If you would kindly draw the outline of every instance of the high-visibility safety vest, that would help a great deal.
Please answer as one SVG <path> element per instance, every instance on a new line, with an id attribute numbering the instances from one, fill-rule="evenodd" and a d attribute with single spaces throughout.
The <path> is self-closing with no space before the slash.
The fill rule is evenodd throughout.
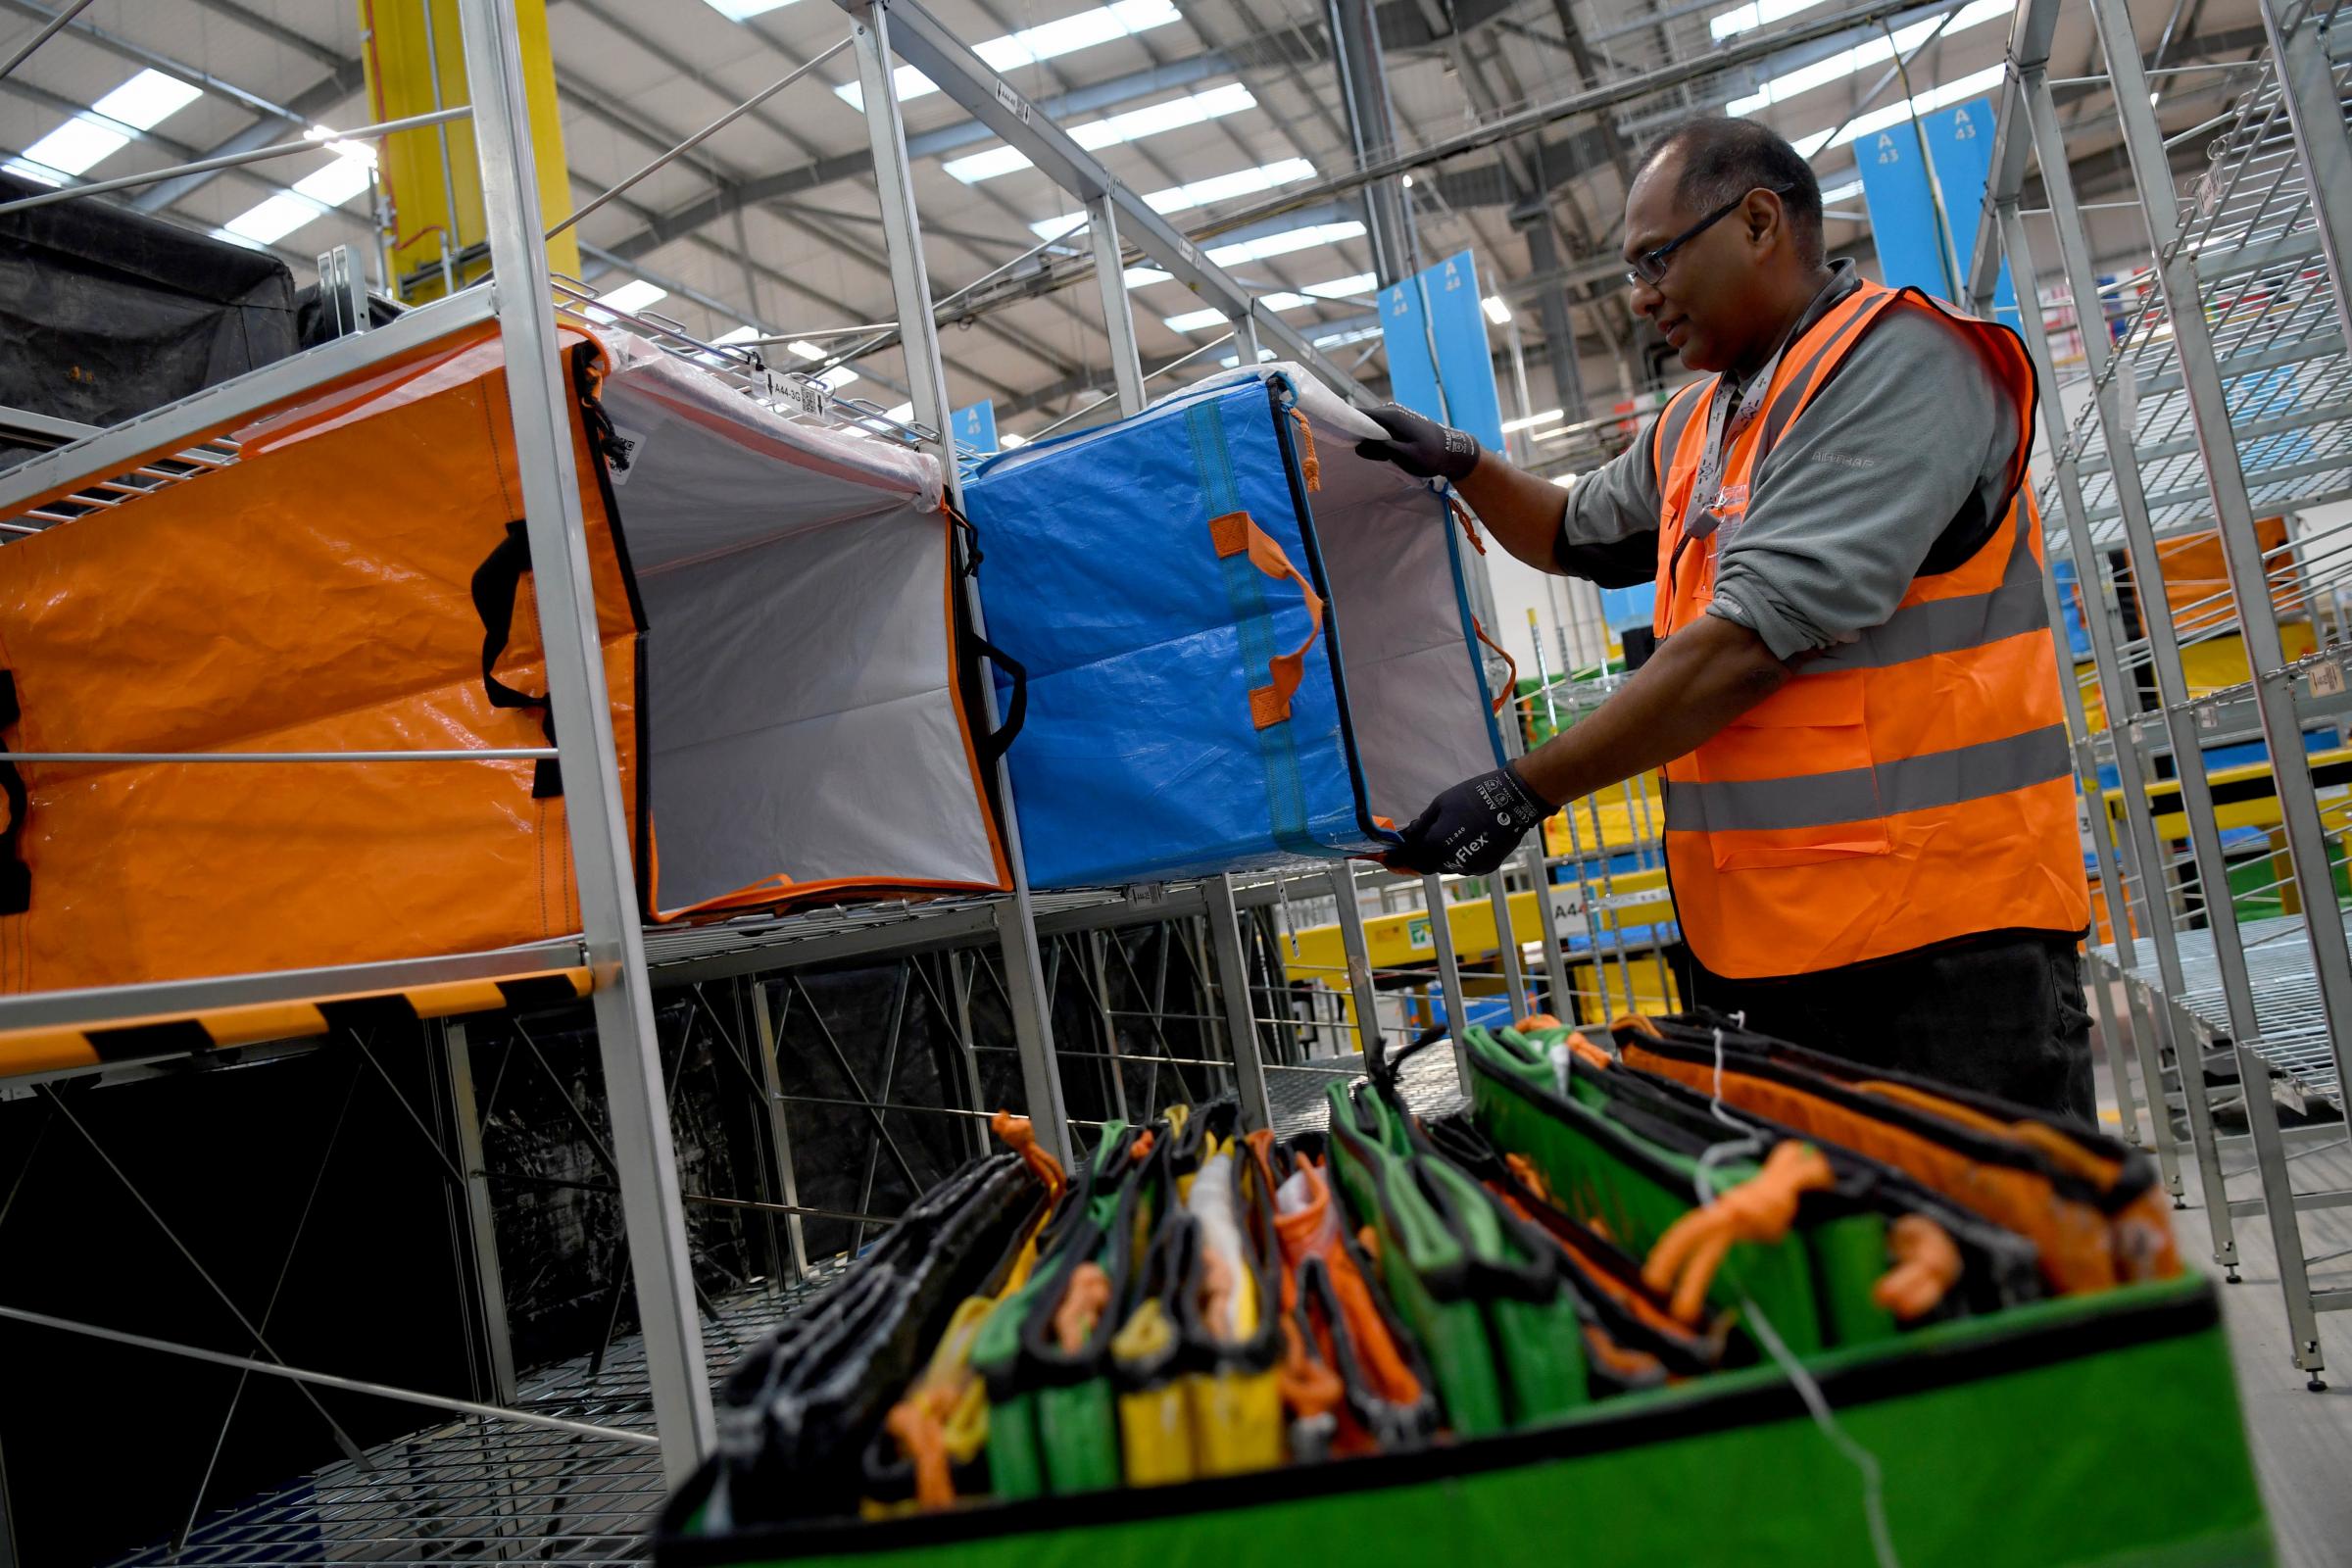
<path id="1" fill-rule="evenodd" d="M 1697 620 L 1713 598 L 1720 532 L 1739 526 L 1762 462 L 1874 322 L 1892 310 L 1924 310 L 1971 342 L 2013 394 L 2021 426 L 2003 519 L 1964 563 L 1915 578 L 1888 620 L 1796 664 L 1784 687 L 1664 770 L 1665 840 L 1678 920 L 1694 955 L 1708 970 L 1735 979 L 1813 973 L 1972 935 L 2008 929 L 2079 934 L 2087 922 L 2087 897 L 2053 641 L 2048 628 L 2039 521 L 2024 479 L 2036 393 L 2033 368 L 2015 332 L 1952 312 L 1925 295 L 1865 282 L 1786 348 L 1759 409 L 1730 442 L 1713 498 L 1692 497 L 1721 378 L 1693 384 L 1668 403 L 1650 437 L 1662 510 L 1653 627 L 1661 639 Z M 1776 472 L 1772 484 L 1803 482 Z"/>

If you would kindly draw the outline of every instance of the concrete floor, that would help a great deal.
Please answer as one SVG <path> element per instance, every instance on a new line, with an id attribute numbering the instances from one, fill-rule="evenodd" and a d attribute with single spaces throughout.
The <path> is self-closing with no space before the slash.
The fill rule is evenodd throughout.
<path id="1" fill-rule="evenodd" d="M 2240 1283 L 2222 1287 L 2224 1308 L 2253 1457 L 2273 1523 L 2280 1568 L 2339 1568 L 2352 1560 L 2352 1319 L 2339 1312 L 2319 1317 L 2328 1389 L 2307 1393 L 2305 1375 L 2291 1365 L 2289 1334 L 2275 1252 L 2266 1221 L 2258 1214 L 2237 1221 Z M 2295 1186 L 2304 1191 L 2352 1188 L 2352 1148 L 2333 1143 L 2295 1158 Z M 2210 1234 L 2193 1162 L 2184 1161 L 2190 1207 L 2175 1214 L 2183 1256 L 2214 1274 Z M 2313 1258 L 2352 1247 L 2352 1210 L 2334 1209 L 2302 1214 L 2304 1252 Z M 2226 1186 L 2233 1198 L 2250 1196 L 2256 1188 L 2248 1152 L 2225 1153 Z M 2321 1283 L 2352 1278 L 2352 1252 L 2312 1268 Z"/>

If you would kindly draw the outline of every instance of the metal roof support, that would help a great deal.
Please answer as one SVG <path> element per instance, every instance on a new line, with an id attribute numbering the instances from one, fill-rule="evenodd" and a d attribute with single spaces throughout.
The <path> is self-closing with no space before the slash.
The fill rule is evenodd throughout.
<path id="1" fill-rule="evenodd" d="M 889 47 L 1059 185 L 1086 204 L 1107 196 L 1117 209 L 1123 232 L 1154 263 L 1233 319 L 1246 322 L 1251 317 L 1250 293 L 1038 109 L 914 0 L 835 0 L 860 25 L 887 15 Z M 1344 393 L 1364 394 L 1356 380 L 1286 322 L 1268 316 L 1254 324 L 1287 357 L 1306 365 Z M 877 102 L 870 86 L 866 97 L 869 124 Z M 881 93 L 890 94 L 888 71 L 883 72 Z M 895 138 L 900 157 L 905 158 L 902 131 Z M 903 295 L 899 319 L 910 319 Z"/>
<path id="2" fill-rule="evenodd" d="M 1396 146 L 1396 124 L 1371 0 L 1327 0 L 1326 12 L 1352 148 L 1359 166 L 1391 156 Z M 1418 270 L 1418 251 L 1412 217 L 1399 176 L 1374 182 L 1365 190 L 1369 234 L 1379 286 L 1388 288 Z"/>

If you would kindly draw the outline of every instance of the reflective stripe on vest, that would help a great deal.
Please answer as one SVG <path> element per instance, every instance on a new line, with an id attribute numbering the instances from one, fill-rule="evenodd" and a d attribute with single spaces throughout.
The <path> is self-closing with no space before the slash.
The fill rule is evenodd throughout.
<path id="1" fill-rule="evenodd" d="M 2071 756 L 2063 723 L 1997 740 L 1838 771 L 1742 782 L 1673 782 L 1666 795 L 1665 823 L 1668 832 L 1738 832 L 1827 826 L 1961 804 L 2064 777 L 2071 770 Z"/>
<path id="2" fill-rule="evenodd" d="M 1914 579 L 1889 618 L 1846 643 L 1798 659 L 1783 688 L 1665 769 L 1664 829 L 1678 919 L 1694 956 L 1715 974 L 1750 979 L 1832 969 L 1994 929 L 2080 931 L 2088 915 L 2054 643 L 2049 634 L 2038 522 L 2023 483 L 2035 389 L 2031 367 L 2014 335 L 1926 300 L 1865 282 L 1827 312 L 1784 353 L 1764 409 L 1726 455 L 1718 496 L 1690 494 L 1717 380 L 1678 395 L 1661 414 L 1651 444 L 1662 508 L 1655 628 L 1667 637 L 1707 612 L 1722 532 L 1695 521 L 1712 502 L 1734 515 L 1795 477 L 1781 472 L 1758 484 L 1770 454 L 1873 323 L 1889 309 L 1931 307 L 1977 347 L 2019 403 L 2019 443 L 2001 519 L 1973 554 L 1951 569 Z"/>
<path id="3" fill-rule="evenodd" d="M 1999 585 L 1987 593 L 1923 601 L 1900 608 L 1886 622 L 1862 632 L 1852 643 L 1835 645 L 1797 666 L 1797 676 L 1846 669 L 1879 668 L 1985 645 L 2048 626 L 2047 606 L 2041 584 L 2041 568 L 2025 534 L 2032 525 L 2029 508 L 2014 507 L 2016 521 L 2007 568 Z"/>

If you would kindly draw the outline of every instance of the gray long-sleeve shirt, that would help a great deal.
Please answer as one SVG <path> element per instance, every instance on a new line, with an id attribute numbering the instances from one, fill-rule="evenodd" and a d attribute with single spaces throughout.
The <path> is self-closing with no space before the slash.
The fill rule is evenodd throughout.
<path id="1" fill-rule="evenodd" d="M 1896 310 L 1876 319 L 1762 463 L 1743 518 L 1720 543 L 1711 612 L 1749 627 L 1783 661 L 1846 640 L 1888 619 L 1916 575 L 1960 564 L 1997 522 L 2020 429 L 2014 399 L 1965 337 L 1914 311 Z M 1639 441 L 1569 489 L 1557 555 L 1565 569 L 1614 584 L 1642 580 L 1653 571 L 1661 506 L 1647 426 Z M 1827 290 L 1791 338 L 1850 290 L 1850 263 L 1839 263 L 1841 286 Z M 1728 381 L 1719 394 L 1738 397 L 1740 387 Z"/>

